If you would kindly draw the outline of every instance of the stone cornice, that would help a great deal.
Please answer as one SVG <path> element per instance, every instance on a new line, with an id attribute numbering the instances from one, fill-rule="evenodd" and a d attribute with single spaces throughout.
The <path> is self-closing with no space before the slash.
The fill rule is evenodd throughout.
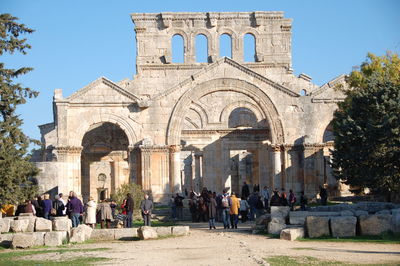
<path id="1" fill-rule="evenodd" d="M 58 146 L 60 147 L 55 147 L 55 151 L 56 150 L 58 154 L 80 154 L 83 148 L 83 147 L 66 146 Z"/>
<path id="2" fill-rule="evenodd" d="M 220 129 L 222 130 L 217 129 L 213 130 L 209 129 L 182 130 L 182 135 L 203 135 L 222 134 L 243 135 L 248 134 L 263 134 L 267 135 L 269 133 L 269 129 L 265 128 L 261 129 Z"/>
<path id="3" fill-rule="evenodd" d="M 168 153 L 169 151 L 169 146 L 165 145 L 140 145 L 139 148 L 141 152 L 148 153 Z"/>

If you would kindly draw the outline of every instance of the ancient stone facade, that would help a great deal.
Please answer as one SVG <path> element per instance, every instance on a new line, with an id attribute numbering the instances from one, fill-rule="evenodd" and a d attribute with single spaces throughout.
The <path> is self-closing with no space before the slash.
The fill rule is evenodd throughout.
<path id="1" fill-rule="evenodd" d="M 132 80 L 127 79 L 116 83 L 102 76 L 67 98 L 63 97 L 61 89 L 56 89 L 54 96 L 54 122 L 39 126 L 45 148 L 37 165 L 43 170 L 38 179 L 41 189 L 66 193 L 70 190 L 76 190 L 85 200 L 91 195 L 95 197 L 108 197 L 123 183 L 134 182 L 151 192 L 156 201 L 165 199 L 172 193 L 192 188 L 198 191 L 203 187 L 219 192 L 224 188 L 239 192 L 244 180 L 253 185 L 293 189 L 297 193 L 303 190 L 310 196 L 315 196 L 319 185 L 326 183 L 333 194 L 340 190 L 328 164 L 332 138 L 329 124 L 337 107 L 336 102 L 343 100 L 343 95 L 333 89 L 336 84 L 345 84 L 343 75 L 320 87 L 312 83 L 309 76 L 302 74 L 297 77 L 293 74 L 291 58 L 291 19 L 284 18 L 283 12 L 211 13 L 189 13 L 131 14 L 135 27 L 137 51 L 136 63 L 137 73 Z M 200 34 L 207 38 L 207 63 L 196 63 L 196 38 Z M 251 34 L 255 41 L 254 62 L 244 62 L 243 41 L 245 34 Z M 173 63 L 172 39 L 176 34 L 183 38 L 183 63 Z M 231 40 L 231 58 L 219 56 L 220 40 L 222 34 L 227 34 Z"/>

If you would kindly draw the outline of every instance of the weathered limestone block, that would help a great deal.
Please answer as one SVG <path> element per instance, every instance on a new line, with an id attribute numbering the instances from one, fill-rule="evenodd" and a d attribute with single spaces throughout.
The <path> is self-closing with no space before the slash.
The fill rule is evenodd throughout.
<path id="1" fill-rule="evenodd" d="M 34 239 L 31 234 L 27 233 L 18 233 L 20 234 L 15 234 L 11 244 L 11 248 L 29 248 L 33 246 L 34 246 Z"/>
<path id="2" fill-rule="evenodd" d="M 310 215 L 308 211 L 291 211 L 289 214 L 289 223 L 295 225 L 304 225 L 305 223 L 306 217 Z"/>
<path id="3" fill-rule="evenodd" d="M 10 227 L 12 232 L 26 232 L 28 228 L 30 221 L 29 219 L 25 219 L 21 220 L 15 220 L 11 221 L 11 223 Z"/>
<path id="4" fill-rule="evenodd" d="M 189 235 L 189 226 L 173 226 L 172 229 L 172 235 L 177 236 L 185 236 Z"/>
<path id="5" fill-rule="evenodd" d="M 392 209 L 391 212 L 392 215 L 399 214 L 400 214 L 400 208 L 395 208 L 397 209 Z"/>
<path id="6" fill-rule="evenodd" d="M 172 235 L 172 228 L 170 227 L 155 227 L 156 232 L 159 237 L 163 237 Z"/>
<path id="7" fill-rule="evenodd" d="M 118 240 L 132 240 L 136 237 L 138 236 L 138 229 L 136 228 L 122 228 L 120 229 L 116 229 L 114 230 L 115 234 L 115 239 Z"/>
<path id="8" fill-rule="evenodd" d="M 265 214 L 263 215 L 262 215 L 256 219 L 256 225 L 267 225 L 271 220 L 271 214 Z"/>
<path id="9" fill-rule="evenodd" d="M 308 235 L 310 238 L 314 238 L 324 236 L 328 236 L 330 235 L 329 226 L 329 217 L 317 216 L 308 216 L 306 219 L 306 224 Z"/>
<path id="10" fill-rule="evenodd" d="M 18 216 L 18 218 L 25 217 L 33 217 L 34 216 L 33 213 L 20 213 Z"/>
<path id="11" fill-rule="evenodd" d="M 380 211 L 379 211 L 375 213 L 376 215 L 380 214 L 389 215 L 391 214 L 391 211 L 389 210 L 382 210 Z"/>
<path id="12" fill-rule="evenodd" d="M 296 228 L 287 228 L 282 230 L 280 234 L 280 239 L 292 241 L 296 240 L 298 238 L 304 238 L 305 234 L 304 229 L 303 227 L 300 227 Z"/>
<path id="13" fill-rule="evenodd" d="M 272 217 L 270 222 L 284 224 L 286 224 L 286 219 L 283 217 L 279 217 L 280 216 L 276 217 Z"/>
<path id="14" fill-rule="evenodd" d="M 9 248 L 11 245 L 13 239 L 16 234 L 0 234 L 0 246 L 3 247 Z"/>
<path id="15" fill-rule="evenodd" d="M 69 241 L 72 243 L 82 243 L 87 240 L 90 239 L 93 229 L 89 226 L 81 224 L 78 227 L 72 228 L 71 232 L 71 236 Z"/>
<path id="16" fill-rule="evenodd" d="M 38 232 L 48 232 L 52 231 L 52 221 L 44 218 L 37 218 L 35 224 L 35 231 Z"/>
<path id="17" fill-rule="evenodd" d="M 342 215 L 341 214 L 340 212 L 311 212 L 310 211 L 309 216 L 322 217 L 338 216 Z"/>
<path id="18" fill-rule="evenodd" d="M 343 216 L 354 216 L 354 213 L 352 211 L 348 210 L 344 210 L 340 212 L 340 215 Z"/>
<path id="19" fill-rule="evenodd" d="M 277 217 L 281 217 L 285 219 L 288 217 L 290 210 L 289 206 L 271 206 L 271 218 Z"/>
<path id="20" fill-rule="evenodd" d="M 59 246 L 68 241 L 68 233 L 65 231 L 53 231 L 51 232 L 47 232 L 45 233 L 44 242 L 45 246 Z"/>
<path id="21" fill-rule="evenodd" d="M 355 216 L 358 217 L 362 215 L 368 215 L 369 214 L 368 211 L 360 210 L 356 210 L 355 212 Z"/>
<path id="22" fill-rule="evenodd" d="M 285 229 L 287 227 L 286 224 L 272 222 L 272 220 L 268 225 L 268 233 L 270 234 L 279 235 L 283 229 Z"/>
<path id="23" fill-rule="evenodd" d="M 155 229 L 149 226 L 141 226 L 138 230 L 138 235 L 141 240 L 154 239 L 158 238 L 158 237 L 157 233 Z"/>
<path id="24" fill-rule="evenodd" d="M 383 214 L 379 214 L 379 215 L 360 216 L 359 218 L 359 222 L 361 235 L 379 235 L 387 231 L 392 230 L 392 215 Z"/>
<path id="25" fill-rule="evenodd" d="M 37 217 L 32 215 L 31 213 L 21 213 L 27 215 L 21 215 L 17 217 L 17 220 L 29 220 L 29 223 L 26 232 L 34 232 L 35 230 L 35 225 Z"/>
<path id="26" fill-rule="evenodd" d="M 341 216 L 339 217 L 331 217 L 330 220 L 330 226 L 333 238 L 334 237 L 351 237 L 356 235 L 356 230 L 357 218 L 353 216 Z"/>
<path id="27" fill-rule="evenodd" d="M 96 240 L 107 241 L 114 240 L 115 238 L 115 230 L 117 230 L 117 229 L 94 229 L 92 232 L 90 239 Z"/>
<path id="28" fill-rule="evenodd" d="M 56 231 L 70 231 L 72 227 L 72 221 L 66 217 L 56 217 L 52 222 L 53 230 Z"/>
<path id="29" fill-rule="evenodd" d="M 10 225 L 12 220 L 10 219 L 0 219 L 0 233 L 6 233 L 10 231 Z"/>
<path id="30" fill-rule="evenodd" d="M 392 215 L 392 228 L 393 232 L 398 233 L 400 233 L 400 212 L 394 212 Z"/>

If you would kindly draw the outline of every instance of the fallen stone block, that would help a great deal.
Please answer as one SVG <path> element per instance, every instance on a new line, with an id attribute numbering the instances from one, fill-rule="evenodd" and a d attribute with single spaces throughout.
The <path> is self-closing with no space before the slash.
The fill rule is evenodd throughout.
<path id="1" fill-rule="evenodd" d="M 25 215 L 27 216 L 19 216 L 18 215 L 17 220 L 28 220 L 29 222 L 28 226 L 26 230 L 26 232 L 34 232 L 35 230 L 35 225 L 37 217 L 35 216 L 29 215 Z M 31 213 L 26 213 L 29 214 Z"/>
<path id="2" fill-rule="evenodd" d="M 0 219 L 0 233 L 6 233 L 10 231 L 11 219 Z"/>
<path id="3" fill-rule="evenodd" d="M 52 226 L 54 231 L 70 231 L 72 227 L 72 221 L 66 217 L 64 218 L 65 217 L 61 218 L 57 217 L 52 221 Z"/>
<path id="4" fill-rule="evenodd" d="M 158 237 L 160 237 L 171 236 L 172 234 L 172 228 L 170 227 L 155 227 L 155 229 L 157 233 Z"/>
<path id="5" fill-rule="evenodd" d="M 172 229 L 172 235 L 177 236 L 185 236 L 189 235 L 189 230 L 190 232 L 189 226 L 173 226 Z"/>
<path id="6" fill-rule="evenodd" d="M 355 216 L 358 217 L 362 215 L 369 215 L 368 211 L 360 210 L 356 210 L 355 212 Z"/>
<path id="7" fill-rule="evenodd" d="M 31 232 L 29 233 L 21 233 L 15 234 L 12 240 L 11 247 L 12 248 L 29 248 L 35 246 L 43 246 L 44 244 L 44 237 L 45 233 L 43 232 Z"/>
<path id="8" fill-rule="evenodd" d="M 16 234 L 0 234 L 0 246 L 2 247 L 9 248 L 11 245 L 13 239 Z"/>
<path id="9" fill-rule="evenodd" d="M 285 220 L 288 216 L 290 211 L 290 207 L 288 206 L 271 206 L 271 218 L 278 217 L 283 217 Z"/>
<path id="10" fill-rule="evenodd" d="M 391 213 L 391 211 L 389 210 L 382 210 L 375 213 L 376 214 L 381 214 L 390 215 Z"/>
<path id="11" fill-rule="evenodd" d="M 29 219 L 24 219 L 22 220 L 15 220 L 11 221 L 10 227 L 12 232 L 26 232 L 28 228 L 30 221 Z"/>
<path id="12" fill-rule="evenodd" d="M 159 237 L 158 236 L 157 233 L 155 229 L 149 226 L 141 226 L 138 230 L 138 235 L 141 240 L 155 239 Z"/>
<path id="13" fill-rule="evenodd" d="M 299 227 L 295 228 L 287 228 L 282 230 L 280 234 L 280 239 L 292 241 L 296 240 L 298 238 L 304 238 L 305 234 L 304 229 L 303 227 Z"/>
<path id="14" fill-rule="evenodd" d="M 137 234 L 138 229 L 136 228 L 123 228 L 119 229 L 115 229 L 114 232 L 116 241 L 117 240 L 132 240 L 136 237 L 138 237 L 138 232 Z"/>
<path id="15" fill-rule="evenodd" d="M 341 216 L 341 213 L 339 212 L 311 212 L 310 211 L 309 216 L 322 217 Z"/>
<path id="16" fill-rule="evenodd" d="M 361 235 L 379 235 L 390 230 L 392 230 L 392 215 L 382 214 L 378 214 L 380 215 L 376 215 L 360 216 L 359 219 L 360 231 Z"/>
<path id="17" fill-rule="evenodd" d="M 68 233 L 65 231 L 54 231 L 50 232 L 46 232 L 45 234 L 44 241 L 45 246 L 59 246 L 63 244 L 68 242 Z"/>
<path id="18" fill-rule="evenodd" d="M 393 232 L 398 233 L 400 233 L 400 212 L 394 212 L 392 215 L 392 228 Z"/>
<path id="19" fill-rule="evenodd" d="M 280 216 L 276 217 L 272 217 L 270 222 L 284 224 L 286 224 L 286 219 L 283 217 L 279 217 Z"/>
<path id="20" fill-rule="evenodd" d="M 52 231 L 52 221 L 44 218 L 37 218 L 35 224 L 35 231 L 38 232 L 48 232 Z"/>
<path id="21" fill-rule="evenodd" d="M 115 238 L 115 230 L 121 230 L 119 229 L 93 229 L 90 239 L 95 240 L 107 241 L 114 240 Z"/>
<path id="22" fill-rule="evenodd" d="M 340 212 L 340 215 L 343 216 L 354 216 L 354 213 L 352 211 L 348 210 L 344 210 Z"/>
<path id="23" fill-rule="evenodd" d="M 331 217 L 330 220 L 330 226 L 333 238 L 334 237 L 352 237 L 356 235 L 356 230 L 357 218 L 353 216 L 341 216 L 339 217 Z"/>
<path id="24" fill-rule="evenodd" d="M 306 219 L 306 226 L 308 235 L 310 238 L 314 238 L 324 236 L 328 236 L 330 235 L 329 226 L 329 217 L 319 216 L 308 216 Z"/>
<path id="25" fill-rule="evenodd" d="M 267 225 L 271 220 L 271 214 L 264 214 L 257 218 L 255 223 L 257 224 L 255 225 Z"/>
<path id="26" fill-rule="evenodd" d="M 304 225 L 305 223 L 306 217 L 310 215 L 308 211 L 291 211 L 289 214 L 289 223 L 295 225 Z"/>
<path id="27" fill-rule="evenodd" d="M 286 224 L 271 222 L 268 225 L 268 233 L 271 234 L 278 235 L 280 234 L 282 230 L 286 228 Z"/>
<path id="28" fill-rule="evenodd" d="M 82 224 L 77 227 L 71 229 L 71 236 L 69 242 L 74 243 L 82 243 L 85 241 L 90 239 L 93 229 L 89 226 Z"/>

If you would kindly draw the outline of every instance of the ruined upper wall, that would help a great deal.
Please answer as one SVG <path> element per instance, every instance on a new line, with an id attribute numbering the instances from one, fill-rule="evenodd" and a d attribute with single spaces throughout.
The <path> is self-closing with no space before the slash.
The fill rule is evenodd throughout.
<path id="1" fill-rule="evenodd" d="M 196 65 L 195 50 L 195 40 L 197 35 L 201 34 L 207 37 L 208 43 L 208 63 L 215 62 L 219 56 L 219 41 L 222 34 L 230 34 L 232 41 L 232 59 L 240 63 L 244 62 L 243 41 L 245 34 L 252 34 L 255 38 L 256 51 L 254 64 L 291 68 L 291 19 L 283 18 L 283 12 L 272 12 L 223 12 L 193 13 L 134 13 L 130 15 L 135 25 L 137 44 L 137 70 L 139 74 L 145 68 L 153 66 L 162 67 L 167 67 L 171 65 L 178 65 L 172 63 L 172 37 L 177 34 L 182 36 L 184 41 L 184 65 L 188 67 Z"/>

